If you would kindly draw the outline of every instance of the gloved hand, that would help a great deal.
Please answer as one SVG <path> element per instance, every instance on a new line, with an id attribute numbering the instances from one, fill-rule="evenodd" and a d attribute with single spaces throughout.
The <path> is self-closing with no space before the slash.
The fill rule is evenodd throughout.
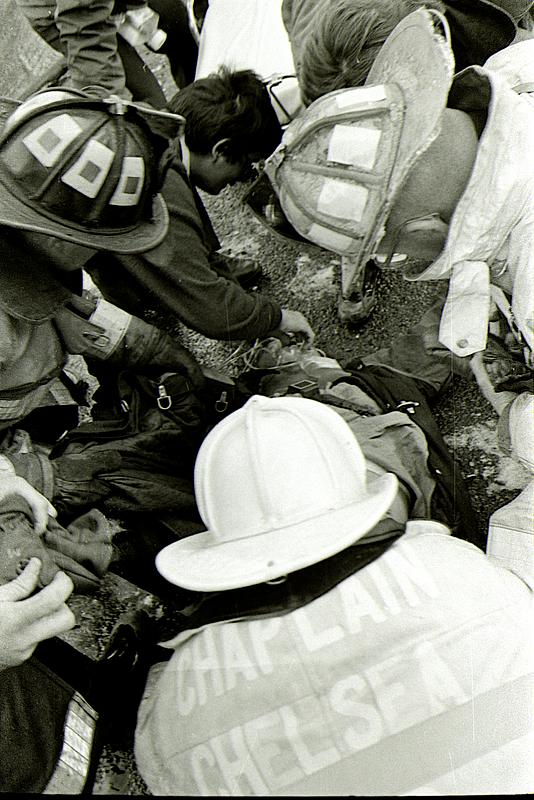
<path id="1" fill-rule="evenodd" d="M 68 445 L 68 450 L 51 461 L 54 472 L 54 490 L 53 499 L 56 506 L 61 510 L 71 510 L 75 508 L 86 508 L 96 504 L 105 499 L 111 493 L 111 488 L 108 483 L 98 478 L 102 473 L 119 472 L 122 462 L 121 454 L 115 449 L 114 443 L 105 443 L 99 446 L 92 442 L 73 442 Z"/>
<path id="2" fill-rule="evenodd" d="M 180 428 L 168 421 L 156 428 L 137 432 L 117 440 L 82 442 L 73 441 L 68 444 L 66 451 L 52 461 L 56 473 L 54 502 L 61 511 L 70 513 L 97 503 L 108 511 L 118 512 L 131 511 L 175 511 L 195 508 L 192 480 L 194 455 L 197 449 Z M 163 421 L 160 413 L 157 421 Z"/>
<path id="3" fill-rule="evenodd" d="M 58 310 L 55 317 L 68 353 L 78 354 L 123 368 L 147 368 L 163 372 L 179 372 L 188 374 L 194 388 L 200 388 L 204 382 L 202 371 L 196 359 L 191 352 L 167 333 L 137 317 L 131 315 L 102 299 L 91 298 L 87 294 L 82 297 L 72 296 L 68 305 Z"/>
<path id="4" fill-rule="evenodd" d="M 193 354 L 184 346 L 160 330 L 160 336 L 156 344 L 156 351 L 153 359 L 150 363 L 150 367 L 157 367 L 166 372 L 173 372 L 186 373 L 194 389 L 201 390 L 205 383 L 204 375 L 200 365 Z"/>
<path id="5" fill-rule="evenodd" d="M 470 368 L 474 375 L 480 390 L 485 399 L 491 404 L 496 413 L 500 416 L 504 410 L 517 396 L 516 392 L 504 391 L 495 391 L 492 377 L 488 371 L 488 364 L 485 360 L 483 351 L 474 355 L 469 362 Z"/>
<path id="6" fill-rule="evenodd" d="M 524 361 L 522 350 L 517 344 L 511 332 L 503 340 L 492 335 L 488 336 L 486 347 L 480 354 L 486 374 L 497 392 L 508 389 L 516 392 L 527 391 L 534 392 L 534 372 Z"/>
<path id="7" fill-rule="evenodd" d="M 165 332 L 136 317 L 132 317 L 121 345 L 108 361 L 124 367 L 140 368 L 149 366 L 151 371 L 168 372 L 178 372 L 187 374 L 194 388 L 199 389 L 204 385 L 204 378 L 201 368 L 193 354 L 185 347 Z"/>

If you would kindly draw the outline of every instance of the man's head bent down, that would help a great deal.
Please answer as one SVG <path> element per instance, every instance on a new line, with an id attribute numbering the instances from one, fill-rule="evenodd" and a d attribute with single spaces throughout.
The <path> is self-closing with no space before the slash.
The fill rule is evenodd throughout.
<path id="1" fill-rule="evenodd" d="M 436 21 L 446 27 L 445 19 L 435 11 L 419 10 L 403 19 L 390 36 L 376 60 L 365 86 L 333 92 L 318 99 L 286 128 L 281 145 L 266 162 L 266 171 L 278 195 L 282 210 L 299 235 L 320 246 L 350 258 L 355 270 L 376 254 L 387 257 L 396 251 L 432 261 L 444 247 L 449 222 L 469 179 L 477 153 L 477 131 L 471 118 L 465 111 L 447 106 L 454 68 L 454 61 L 446 40 L 436 29 Z"/>
<path id="2" fill-rule="evenodd" d="M 186 120 L 184 139 L 190 155 L 190 173 L 193 183 L 199 188 L 211 194 L 217 194 L 228 185 L 252 176 L 251 167 L 253 162 L 263 159 L 270 155 L 280 142 L 282 131 L 263 81 L 254 72 L 247 70 L 233 72 L 223 67 L 219 72 L 193 82 L 179 91 L 169 102 L 168 106 L 171 111 L 184 116 Z"/>

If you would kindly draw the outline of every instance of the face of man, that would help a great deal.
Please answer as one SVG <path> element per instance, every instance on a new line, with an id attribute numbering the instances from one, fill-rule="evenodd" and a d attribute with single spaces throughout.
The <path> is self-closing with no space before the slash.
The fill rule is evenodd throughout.
<path id="1" fill-rule="evenodd" d="M 248 171 L 250 164 L 248 160 L 235 163 L 227 161 L 224 157 L 220 157 L 215 163 L 210 156 L 200 156 L 195 158 L 191 157 L 191 177 L 195 185 L 200 189 L 212 195 L 217 195 L 225 188 L 238 182 L 246 179 L 245 175 Z"/>
<path id="2" fill-rule="evenodd" d="M 225 139 L 215 144 L 210 153 L 206 154 L 200 154 L 190 150 L 190 173 L 193 183 L 200 189 L 212 195 L 218 195 L 225 187 L 247 180 L 254 175 L 252 164 L 260 160 L 260 156 L 255 154 L 245 155 L 238 161 L 230 161 L 225 154 L 225 147 L 228 141 Z"/>

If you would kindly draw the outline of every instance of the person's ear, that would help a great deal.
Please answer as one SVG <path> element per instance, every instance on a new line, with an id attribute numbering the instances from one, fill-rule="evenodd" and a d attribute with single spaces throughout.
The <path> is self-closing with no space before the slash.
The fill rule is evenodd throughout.
<path id="1" fill-rule="evenodd" d="M 216 142 L 211 151 L 211 155 L 214 162 L 217 162 L 221 158 L 227 159 L 227 152 L 230 139 L 227 137 Z"/>

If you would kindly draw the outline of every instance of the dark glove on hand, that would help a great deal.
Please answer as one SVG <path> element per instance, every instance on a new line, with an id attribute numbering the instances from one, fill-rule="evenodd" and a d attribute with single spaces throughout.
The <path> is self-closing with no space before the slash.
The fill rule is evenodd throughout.
<path id="1" fill-rule="evenodd" d="M 200 365 L 192 353 L 185 347 L 161 331 L 161 339 L 154 359 L 151 364 L 151 367 L 161 367 L 163 371 L 172 372 L 186 373 L 194 389 L 201 390 L 206 382 Z"/>
<path id="2" fill-rule="evenodd" d="M 193 354 L 185 347 L 165 332 L 156 327 L 151 325 L 136 317 L 132 317 L 121 349 L 116 351 L 112 358 L 108 359 L 108 363 L 115 363 L 123 368 L 129 367 L 142 372 L 144 367 L 150 367 L 151 371 L 168 372 L 176 372 L 187 374 L 194 388 L 201 389 L 204 383 L 204 377 L 200 366 Z"/>

